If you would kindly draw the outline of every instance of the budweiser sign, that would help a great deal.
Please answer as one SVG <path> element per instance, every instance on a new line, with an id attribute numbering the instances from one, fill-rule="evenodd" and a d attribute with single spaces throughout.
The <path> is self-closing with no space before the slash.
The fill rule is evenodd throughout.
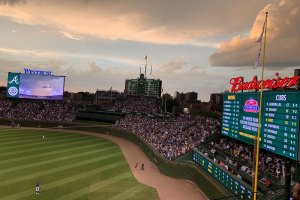
<path id="1" fill-rule="evenodd" d="M 231 92 L 237 92 L 241 90 L 259 90 L 262 84 L 262 88 L 265 89 L 287 88 L 289 88 L 295 85 L 298 85 L 299 83 L 300 76 L 287 77 L 281 78 L 278 73 L 274 73 L 276 77 L 272 79 L 262 80 L 257 81 L 257 76 L 253 77 L 252 81 L 248 82 L 243 82 L 243 78 L 242 76 L 234 78 L 231 78 L 230 83 L 232 85 L 231 90 Z"/>

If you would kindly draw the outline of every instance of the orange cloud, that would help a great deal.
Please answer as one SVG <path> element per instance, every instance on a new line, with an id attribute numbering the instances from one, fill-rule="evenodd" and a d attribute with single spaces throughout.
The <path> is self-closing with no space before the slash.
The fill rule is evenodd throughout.
<path id="1" fill-rule="evenodd" d="M 218 51 L 210 56 L 210 61 L 212 66 L 253 66 L 256 60 L 259 47 L 259 44 L 255 43 L 259 36 L 262 30 L 262 26 L 265 18 L 265 12 L 269 12 L 268 19 L 267 28 L 266 65 L 269 66 L 285 67 L 300 66 L 300 58 L 298 55 L 300 43 L 299 34 L 300 36 L 300 27 L 298 26 L 300 18 L 299 6 L 298 0 L 291 0 L 287 1 L 282 1 L 277 4 L 270 4 L 260 11 L 254 23 L 248 36 L 244 38 L 240 38 L 239 36 L 233 37 L 231 41 L 222 43 Z"/>
<path id="2" fill-rule="evenodd" d="M 49 0 L 29 0 L 24 3 L 4 4 L 0 4 L 0 16 L 5 16 L 16 22 L 31 25 L 40 25 L 49 26 L 65 33 L 82 37 L 88 35 L 100 38 L 115 40 L 115 39 L 168 44 L 179 44 L 200 45 L 215 47 L 217 42 L 213 41 L 209 42 L 205 37 L 212 37 L 223 32 L 227 34 L 236 29 L 240 31 L 244 29 L 249 20 L 242 21 L 235 15 L 249 19 L 253 14 L 259 5 L 265 5 L 265 3 L 248 0 L 241 2 L 234 0 L 228 0 L 227 4 L 220 6 L 220 2 L 208 2 L 204 0 L 184 2 L 180 0 L 170 0 L 151 2 L 146 0 L 134 1 L 119 1 L 116 3 L 113 1 L 87 1 L 77 0 L 71 1 Z M 242 9 L 244 6 L 244 2 L 247 2 L 247 10 Z M 242 10 L 238 13 L 231 10 Z M 220 21 L 220 16 L 225 16 Z"/>

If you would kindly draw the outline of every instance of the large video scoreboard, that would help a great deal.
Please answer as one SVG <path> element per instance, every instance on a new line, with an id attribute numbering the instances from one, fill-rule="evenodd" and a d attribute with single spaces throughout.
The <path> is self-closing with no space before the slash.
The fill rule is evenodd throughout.
<path id="1" fill-rule="evenodd" d="M 32 99 L 55 100 L 62 100 L 63 98 L 64 90 L 65 76 L 59 76 L 35 74 L 29 74 L 15 73 L 9 72 L 7 82 L 7 91 L 6 96 L 10 98 L 23 98 Z"/>
<path id="2" fill-rule="evenodd" d="M 261 127 L 261 138 L 260 147 L 277 154 L 296 160 L 300 160 L 298 151 L 299 143 L 299 119 L 300 97 L 300 92 L 263 92 L 262 104 Z M 254 144 L 254 140 L 258 131 L 259 98 L 259 92 L 251 92 L 247 93 L 228 93 L 224 94 L 223 103 L 222 126 L 222 134 L 226 135 L 230 137 L 250 144 Z"/>

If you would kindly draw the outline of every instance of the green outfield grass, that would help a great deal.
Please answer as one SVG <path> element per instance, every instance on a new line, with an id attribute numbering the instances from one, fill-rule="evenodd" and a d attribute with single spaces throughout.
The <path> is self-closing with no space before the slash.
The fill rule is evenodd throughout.
<path id="1" fill-rule="evenodd" d="M 154 200 L 159 199 L 156 191 L 152 188 L 139 183 L 133 176 L 127 163 L 119 147 L 115 144 L 104 139 L 90 136 L 52 131 L 35 130 L 11 128 L 0 128 L 0 200 L 30 200 L 34 199 L 47 200 L 91 199 L 92 200 L 121 200 L 125 199 L 132 200 Z M 39 180 L 41 189 L 40 195 L 35 195 L 35 185 Z"/>

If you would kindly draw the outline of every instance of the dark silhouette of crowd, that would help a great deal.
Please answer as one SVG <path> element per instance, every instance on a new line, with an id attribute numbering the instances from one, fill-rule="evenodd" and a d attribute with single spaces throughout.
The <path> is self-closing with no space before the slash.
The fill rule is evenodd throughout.
<path id="1" fill-rule="evenodd" d="M 121 111 L 125 113 L 129 112 L 130 113 L 140 113 L 154 115 L 159 114 L 161 113 L 161 109 L 159 105 L 159 101 L 157 98 L 147 97 L 126 97 L 128 98 L 118 99 L 114 101 L 109 104 L 107 104 L 102 106 L 102 109 L 106 110 L 115 111 Z"/>
<path id="2" fill-rule="evenodd" d="M 252 166 L 253 160 L 253 146 L 248 144 L 243 143 L 236 140 L 231 139 L 227 138 L 223 138 L 217 143 L 211 143 L 210 148 L 220 149 L 220 151 L 228 153 L 228 155 L 232 155 L 232 157 L 227 157 L 226 160 L 233 164 L 237 163 L 237 160 L 241 161 L 242 164 L 238 166 L 244 172 L 252 176 L 253 176 L 253 164 Z M 264 174 L 266 172 L 276 178 L 280 180 L 284 179 L 286 175 L 286 162 L 278 156 L 274 154 L 264 151 L 260 151 L 259 154 L 259 163 L 258 163 L 260 171 Z M 291 169 L 291 173 L 295 172 L 295 168 L 292 164 Z"/>
<path id="3" fill-rule="evenodd" d="M 23 100 L 17 99 L 19 100 L 0 100 L 0 118 L 12 119 L 15 120 L 19 119 L 34 120 L 59 121 L 62 122 L 69 122 L 73 121 L 76 117 L 77 110 L 76 106 L 72 103 L 64 101 L 49 101 L 27 100 Z"/>
<path id="4" fill-rule="evenodd" d="M 170 160 L 173 160 L 177 158 L 186 153 L 199 144 L 205 141 L 208 137 L 212 135 L 217 134 L 220 126 L 220 122 L 214 119 L 198 116 L 184 115 L 180 115 L 179 117 L 168 119 L 167 120 L 151 118 L 147 116 L 139 115 L 128 115 L 115 123 L 114 127 L 123 129 L 137 135 L 142 138 L 164 157 Z"/>
<path id="5" fill-rule="evenodd" d="M 105 99 L 115 99 L 121 96 L 121 95 L 118 91 L 114 90 L 107 90 L 109 91 L 101 90 L 97 90 L 95 94 L 96 95 L 96 99 L 100 99 L 98 100 Z"/>

